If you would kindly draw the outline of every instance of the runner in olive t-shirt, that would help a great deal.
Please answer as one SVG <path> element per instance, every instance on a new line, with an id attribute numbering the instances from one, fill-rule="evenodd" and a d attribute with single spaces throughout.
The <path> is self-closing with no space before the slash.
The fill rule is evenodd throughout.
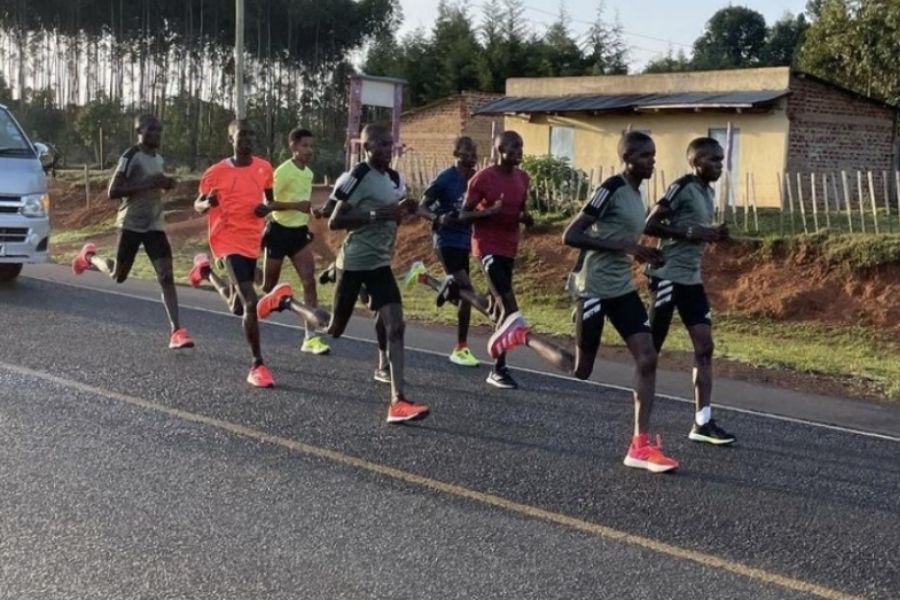
<path id="1" fill-rule="evenodd" d="M 73 260 L 72 269 L 78 275 L 91 268 L 105 273 L 121 284 L 127 279 L 142 244 L 153 266 L 162 290 L 162 298 L 171 326 L 169 347 L 174 349 L 194 347 L 194 343 L 186 330 L 180 326 L 178 304 L 173 272 L 172 252 L 165 230 L 162 192 L 173 188 L 176 180 L 163 174 L 163 157 L 158 153 L 163 128 L 161 123 L 154 115 L 145 114 L 135 118 L 135 126 L 139 139 L 138 143 L 126 151 L 120 159 L 109 186 L 108 195 L 111 200 L 122 199 L 117 215 L 118 241 L 115 260 L 99 256 L 95 243 L 87 243 Z"/>
<path id="2" fill-rule="evenodd" d="M 669 188 L 664 198 L 659 201 L 646 222 L 646 233 L 660 238 L 659 246 L 665 258 L 665 265 L 646 269 L 650 280 L 651 302 L 650 318 L 655 347 L 659 353 L 665 340 L 676 308 L 690 336 L 694 350 L 693 378 L 696 409 L 694 423 L 688 435 L 690 440 L 718 445 L 734 443 L 735 437 L 720 427 L 712 417 L 711 400 L 713 375 L 712 368 L 713 345 L 711 311 L 702 281 L 701 264 L 705 244 L 721 242 L 729 239 L 726 225 L 713 226 L 714 200 L 710 184 L 721 177 L 724 152 L 718 141 L 702 136 L 688 145 L 687 158 L 694 172 L 675 181 Z"/>
<path id="3" fill-rule="evenodd" d="M 649 425 L 655 393 L 657 353 L 654 348 L 646 311 L 632 279 L 630 256 L 639 261 L 659 265 L 663 256 L 660 251 L 640 244 L 646 211 L 639 189 L 641 182 L 652 175 L 655 163 L 655 145 L 650 137 L 640 132 L 628 132 L 619 142 L 619 155 L 625 166 L 624 172 L 608 179 L 594 192 L 582 211 L 565 230 L 564 239 L 567 245 L 580 249 L 581 253 L 572 275 L 572 290 L 577 297 L 576 314 L 576 357 L 575 376 L 586 380 L 592 371 L 605 319 L 609 319 L 624 340 L 635 361 L 637 386 L 634 392 L 635 415 L 632 440 L 624 461 L 627 466 L 662 472 L 678 468 L 678 461 L 663 455 L 658 435 L 656 445 L 649 440 Z"/>

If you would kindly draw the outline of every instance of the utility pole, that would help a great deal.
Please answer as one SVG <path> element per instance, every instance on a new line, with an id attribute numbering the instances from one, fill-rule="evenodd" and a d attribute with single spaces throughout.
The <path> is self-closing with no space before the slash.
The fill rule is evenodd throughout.
<path id="1" fill-rule="evenodd" d="M 235 27 L 235 47 L 234 51 L 235 67 L 235 115 L 237 119 L 242 119 L 246 117 L 246 110 L 244 92 L 244 25 L 245 5 L 244 0 L 236 0 Z"/>

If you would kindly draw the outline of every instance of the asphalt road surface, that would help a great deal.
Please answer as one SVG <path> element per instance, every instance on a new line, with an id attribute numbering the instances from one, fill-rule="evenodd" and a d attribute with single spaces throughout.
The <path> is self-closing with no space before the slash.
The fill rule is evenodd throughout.
<path id="1" fill-rule="evenodd" d="M 718 418 L 740 437 L 734 448 L 715 448 L 686 440 L 691 410 L 682 403 L 661 399 L 654 420 L 668 451 L 683 463 L 676 474 L 656 475 L 623 467 L 631 420 L 631 400 L 625 392 L 532 372 L 516 372 L 522 390 L 505 392 L 485 385 L 486 368 L 462 369 L 431 353 L 408 352 L 408 396 L 432 406 L 430 419 L 401 427 L 383 423 L 388 389 L 372 380 L 374 345 L 354 339 L 335 340 L 331 356 L 313 357 L 299 353 L 297 329 L 274 324 L 263 325 L 263 351 L 279 385 L 273 390 L 254 390 L 244 382 L 250 359 L 237 319 L 222 313 L 184 308 L 183 320 L 198 344 L 194 350 L 169 351 L 160 303 L 24 277 L 0 290 L 0 599 L 312 598 L 602 598 L 743 599 L 900 598 L 900 438 L 853 433 L 746 413 L 721 411 Z M 365 319 L 357 318 L 356 328 L 370 329 Z"/>

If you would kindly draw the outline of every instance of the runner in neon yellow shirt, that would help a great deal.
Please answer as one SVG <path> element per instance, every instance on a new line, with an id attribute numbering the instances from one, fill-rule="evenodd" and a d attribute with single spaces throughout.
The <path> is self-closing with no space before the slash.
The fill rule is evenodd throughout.
<path id="1" fill-rule="evenodd" d="M 303 286 L 304 304 L 313 309 L 318 307 L 315 274 L 315 263 L 310 243 L 313 237 L 308 228 L 313 178 L 313 173 L 308 164 L 314 153 L 314 136 L 309 130 L 298 128 L 289 133 L 289 146 L 293 157 L 282 163 L 274 172 L 274 202 L 270 204 L 271 215 L 263 241 L 265 260 L 263 289 L 269 293 L 278 283 L 284 258 L 289 258 L 296 270 Z M 328 353 L 331 349 L 314 331 L 314 325 L 307 321 L 305 334 L 300 351 L 319 355 Z"/>

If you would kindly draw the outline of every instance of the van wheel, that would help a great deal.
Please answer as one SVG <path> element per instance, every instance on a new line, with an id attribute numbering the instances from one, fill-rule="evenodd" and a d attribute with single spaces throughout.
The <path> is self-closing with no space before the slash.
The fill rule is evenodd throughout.
<path id="1" fill-rule="evenodd" d="M 20 274 L 23 264 L 0 264 L 0 282 L 9 282 L 15 279 Z"/>

